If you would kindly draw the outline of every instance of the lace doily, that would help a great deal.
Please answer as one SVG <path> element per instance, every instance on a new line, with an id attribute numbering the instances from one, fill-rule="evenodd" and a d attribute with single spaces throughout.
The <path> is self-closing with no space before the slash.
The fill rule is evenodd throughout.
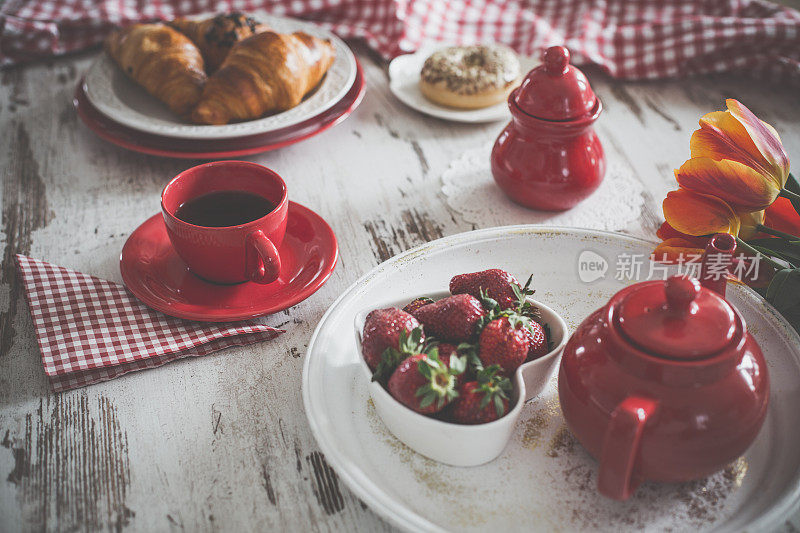
<path id="1" fill-rule="evenodd" d="M 492 144 L 469 150 L 451 164 L 442 177 L 442 190 L 450 207 L 462 215 L 465 220 L 479 227 L 486 227 L 516 224 L 543 224 L 559 226 L 569 226 L 611 231 L 624 229 L 639 217 L 644 200 L 642 195 L 643 189 L 641 183 L 636 180 L 629 168 L 618 162 L 609 159 L 605 177 L 599 188 L 589 197 L 571 209 L 563 212 L 551 212 L 531 210 L 513 203 L 495 183 L 491 173 L 490 156 Z"/>

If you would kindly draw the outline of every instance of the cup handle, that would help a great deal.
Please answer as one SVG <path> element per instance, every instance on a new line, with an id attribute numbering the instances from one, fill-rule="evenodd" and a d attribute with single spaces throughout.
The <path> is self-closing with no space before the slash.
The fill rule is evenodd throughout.
<path id="1" fill-rule="evenodd" d="M 656 414 L 658 403 L 652 399 L 630 396 L 620 403 L 612 413 L 608 427 L 606 431 L 601 455 L 598 482 L 598 489 L 601 494 L 617 500 L 626 500 L 635 490 L 641 481 L 634 478 L 634 466 L 639 452 L 642 435 L 647 420 Z"/>
<path id="2" fill-rule="evenodd" d="M 247 235 L 246 242 L 246 254 L 247 276 L 253 281 L 260 284 L 268 284 L 277 280 L 279 276 L 281 268 L 281 260 L 277 249 L 273 242 L 260 230 L 256 230 Z"/>

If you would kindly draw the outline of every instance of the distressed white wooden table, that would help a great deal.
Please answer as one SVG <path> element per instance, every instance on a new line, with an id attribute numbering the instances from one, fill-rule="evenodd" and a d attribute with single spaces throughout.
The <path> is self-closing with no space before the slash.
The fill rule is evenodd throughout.
<path id="1" fill-rule="evenodd" d="M 493 140 L 503 124 L 459 125 L 428 118 L 402 106 L 388 91 L 385 65 L 358 48 L 369 88 L 364 101 L 352 117 L 332 130 L 294 146 L 249 158 L 272 168 L 286 178 L 291 198 L 316 210 L 332 225 L 339 239 L 341 259 L 329 283 L 308 300 L 269 319 L 269 324 L 286 328 L 288 333 L 271 342 L 172 364 L 57 396 L 48 390 L 25 302 L 13 269 L 13 254 L 22 253 L 119 282 L 118 257 L 124 241 L 137 225 L 159 209 L 159 191 L 171 176 L 199 162 L 158 158 L 129 152 L 98 139 L 79 122 L 70 102 L 76 82 L 95 54 L 86 54 L 2 72 L 0 95 L 3 260 L 0 290 L 0 531 L 31 530 L 250 531 L 263 529 L 365 531 L 392 529 L 347 491 L 320 453 L 307 424 L 300 395 L 301 370 L 307 342 L 325 309 L 345 287 L 374 265 L 416 244 L 477 227 L 447 205 L 441 190 L 441 174 L 464 152 Z M 725 97 L 736 97 L 777 128 L 790 154 L 800 154 L 800 101 L 795 90 L 727 77 L 644 83 L 617 83 L 590 69 L 591 82 L 607 108 L 596 126 L 607 151 L 624 164 L 641 183 L 643 201 L 638 220 L 620 231 L 652 239 L 661 220 L 660 201 L 675 186 L 672 170 L 688 157 L 688 139 L 701 114 L 724 107 Z M 795 532 L 800 523 L 796 516 L 784 529 Z M 503 223 L 520 223 L 510 215 Z"/>

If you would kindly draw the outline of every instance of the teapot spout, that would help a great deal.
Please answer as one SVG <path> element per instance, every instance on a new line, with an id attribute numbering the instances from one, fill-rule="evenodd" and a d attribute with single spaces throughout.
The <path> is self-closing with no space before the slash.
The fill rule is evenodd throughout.
<path id="1" fill-rule="evenodd" d="M 724 298 L 726 293 L 727 276 L 730 271 L 733 264 L 733 254 L 736 249 L 736 239 L 733 235 L 726 233 L 716 233 L 709 241 L 706 247 L 702 260 L 700 282 L 704 287 L 714 291 Z"/>

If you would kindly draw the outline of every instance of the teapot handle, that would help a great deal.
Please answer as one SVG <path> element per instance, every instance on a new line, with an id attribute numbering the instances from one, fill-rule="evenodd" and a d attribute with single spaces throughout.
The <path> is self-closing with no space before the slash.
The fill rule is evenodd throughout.
<path id="1" fill-rule="evenodd" d="M 647 398 L 631 396 L 620 403 L 612 413 L 608 427 L 606 431 L 600 459 L 600 464 L 598 480 L 598 489 L 601 494 L 617 500 L 626 500 L 635 490 L 641 481 L 634 479 L 634 467 L 639 451 L 642 434 L 648 419 L 655 415 L 659 404 L 654 400 Z"/>

